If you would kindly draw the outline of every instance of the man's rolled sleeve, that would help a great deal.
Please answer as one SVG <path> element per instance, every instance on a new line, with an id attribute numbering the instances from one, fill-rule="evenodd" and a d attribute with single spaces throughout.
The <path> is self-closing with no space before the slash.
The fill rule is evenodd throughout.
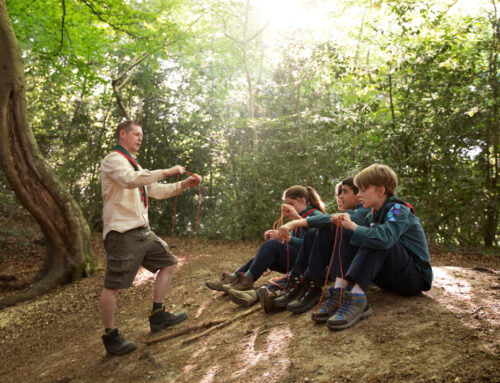
<path id="1" fill-rule="evenodd" d="M 180 195 L 184 190 L 181 183 L 182 182 L 163 184 L 165 183 L 154 183 L 147 186 L 147 191 L 150 196 L 156 199 L 163 199 L 172 197 L 176 195 Z"/>
<path id="2" fill-rule="evenodd" d="M 101 172 L 107 175 L 116 182 L 123 188 L 131 189 L 151 184 L 160 180 L 163 179 L 163 170 L 155 170 L 153 171 L 142 169 L 135 171 L 131 166 L 127 159 L 117 153 L 116 154 L 112 154 L 106 157 L 102 163 L 101 168 Z"/>

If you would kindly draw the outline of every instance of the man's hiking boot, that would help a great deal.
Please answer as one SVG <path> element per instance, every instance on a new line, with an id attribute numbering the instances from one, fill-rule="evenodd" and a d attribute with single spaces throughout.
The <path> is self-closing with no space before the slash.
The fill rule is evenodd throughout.
<path id="1" fill-rule="evenodd" d="M 136 344 L 130 341 L 123 339 L 119 333 L 117 328 L 114 328 L 106 334 L 102 335 L 102 339 L 106 350 L 108 354 L 121 356 L 129 353 L 133 351 L 137 348 Z"/>
<path id="2" fill-rule="evenodd" d="M 253 277 L 244 275 L 245 274 L 239 274 L 237 278 L 231 283 L 229 284 L 225 284 L 222 286 L 222 290 L 227 293 L 230 289 L 238 290 L 241 291 L 252 290 L 254 289 L 253 282 Z"/>
<path id="3" fill-rule="evenodd" d="M 311 315 L 311 319 L 319 323 L 323 323 L 327 321 L 345 302 L 349 296 L 348 291 L 344 290 L 343 289 L 341 298 L 341 289 L 339 288 L 335 289 L 331 287 L 327 290 L 329 290 L 329 295 L 320 308 L 317 312 L 315 310 Z"/>
<path id="4" fill-rule="evenodd" d="M 293 275 L 293 274 L 289 276 L 289 280 L 285 291 L 283 295 L 273 300 L 273 306 L 277 309 L 283 308 L 282 309 L 286 308 L 288 304 L 297 298 L 301 292 L 303 284 L 302 283 L 302 278 L 298 275 Z"/>
<path id="5" fill-rule="evenodd" d="M 232 283 L 237 277 L 230 274 L 226 272 L 224 272 L 221 276 L 220 280 L 216 281 L 206 281 L 205 284 L 210 289 L 218 291 L 222 291 L 222 287 L 223 285 Z"/>
<path id="6" fill-rule="evenodd" d="M 154 312 L 150 312 L 149 316 L 150 328 L 152 333 L 158 332 L 168 327 L 179 323 L 187 319 L 187 314 L 183 311 L 173 314 L 169 312 L 165 311 L 165 307 L 166 306 L 162 305 L 161 309 L 155 310 Z"/>
<path id="7" fill-rule="evenodd" d="M 253 304 L 257 303 L 258 299 L 256 291 L 254 290 L 241 291 L 233 289 L 229 289 L 227 292 L 231 301 L 241 306 L 248 307 L 252 306 Z"/>
<path id="8" fill-rule="evenodd" d="M 304 285 L 302 292 L 294 301 L 290 302 L 287 306 L 287 310 L 297 314 L 306 312 L 319 302 L 322 293 L 322 289 L 321 285 L 312 280 L 306 278 L 303 285 Z"/>
<path id="9" fill-rule="evenodd" d="M 345 329 L 351 327 L 361 320 L 368 317 L 373 313 L 368 303 L 366 295 L 362 294 L 349 293 L 345 302 L 332 317 L 327 320 L 327 325 L 330 330 L 334 330 L 336 331 Z"/>
<path id="10" fill-rule="evenodd" d="M 264 312 L 270 312 L 276 309 L 274 305 L 275 300 L 276 298 L 281 296 L 282 294 L 282 290 L 272 291 L 267 287 L 265 286 L 261 286 L 257 291 L 258 299 Z"/>

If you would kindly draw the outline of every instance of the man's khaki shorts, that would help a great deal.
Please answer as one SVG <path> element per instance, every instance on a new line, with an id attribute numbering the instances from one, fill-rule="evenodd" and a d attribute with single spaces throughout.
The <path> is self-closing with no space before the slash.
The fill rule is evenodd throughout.
<path id="1" fill-rule="evenodd" d="M 107 263 L 104 287 L 110 289 L 124 289 L 131 286 L 138 271 L 141 265 L 151 272 L 154 273 L 162 268 L 177 264 L 177 259 L 170 251 L 168 245 L 148 228 L 138 228 L 122 233 L 113 230 L 107 234 L 104 243 L 107 254 Z"/>

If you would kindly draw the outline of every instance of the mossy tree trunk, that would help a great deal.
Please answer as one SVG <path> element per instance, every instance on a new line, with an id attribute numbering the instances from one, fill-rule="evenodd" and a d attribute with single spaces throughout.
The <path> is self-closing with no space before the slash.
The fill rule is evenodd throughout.
<path id="1" fill-rule="evenodd" d="M 76 202 L 58 179 L 55 173 L 42 156 L 27 120 L 25 89 L 24 67 L 19 46 L 7 13 L 5 1 L 0 0 L 0 164 L 13 190 L 22 204 L 36 219 L 45 237 L 46 257 L 37 277 L 26 291 L 16 293 L 0 299 L 0 308 L 12 305 L 20 301 L 34 298 L 49 291 L 58 285 L 70 282 L 88 273 L 94 260 L 90 243 L 90 230 Z"/>

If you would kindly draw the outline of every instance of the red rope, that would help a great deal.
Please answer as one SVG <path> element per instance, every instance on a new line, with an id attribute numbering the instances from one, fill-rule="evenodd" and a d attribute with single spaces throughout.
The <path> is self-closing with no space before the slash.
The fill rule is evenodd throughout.
<path id="1" fill-rule="evenodd" d="M 174 206 L 174 211 L 173 222 L 171 231 L 171 235 L 169 243 L 169 247 L 171 248 L 173 243 L 173 236 L 176 218 L 176 213 L 178 197 L 178 184 L 180 175 L 178 172 L 177 176 L 176 185 L 176 192 Z"/>
<path id="2" fill-rule="evenodd" d="M 201 204 L 201 184 L 199 184 L 198 191 L 198 202 L 196 222 L 195 235 L 194 239 L 193 246 L 189 255 L 185 260 L 186 261 L 191 258 L 197 246 L 197 238 L 199 223 L 199 216 Z M 173 242 L 173 235 L 175 226 L 176 216 L 178 197 L 178 186 L 180 174 L 178 172 L 177 176 L 176 187 L 176 193 L 174 205 L 174 214 L 173 221 L 169 246 L 171 249 Z M 186 173 L 191 176 L 194 176 L 194 174 L 190 172 L 185 170 L 185 174 Z"/>
<path id="3" fill-rule="evenodd" d="M 343 274 L 341 257 L 342 231 L 341 224 L 339 225 L 336 224 L 335 239 L 331 257 L 328 269 L 326 274 L 325 281 L 319 301 L 316 309 L 315 316 L 316 321 L 317 316 L 324 294 L 328 280 L 332 263 L 334 258 L 335 253 L 335 249 L 337 242 L 337 235 L 340 230 L 340 240 L 338 253 L 340 269 L 341 277 L 342 280 L 341 289 L 339 300 L 339 307 L 340 307 L 343 291 Z M 334 224 L 332 221 L 332 226 Z M 333 226 L 332 229 L 333 231 Z"/>

